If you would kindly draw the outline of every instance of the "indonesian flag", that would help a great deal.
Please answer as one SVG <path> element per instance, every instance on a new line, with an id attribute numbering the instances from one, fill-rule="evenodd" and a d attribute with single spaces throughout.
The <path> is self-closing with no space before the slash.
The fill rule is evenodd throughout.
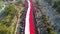
<path id="1" fill-rule="evenodd" d="M 28 8 L 25 21 L 25 34 L 34 34 L 34 22 L 32 16 L 33 18 L 32 11 L 32 2 L 31 2 L 28 0 Z"/>

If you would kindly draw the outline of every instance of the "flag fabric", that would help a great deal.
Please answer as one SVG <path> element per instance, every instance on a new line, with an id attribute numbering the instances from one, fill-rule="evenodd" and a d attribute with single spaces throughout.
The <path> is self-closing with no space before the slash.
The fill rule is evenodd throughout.
<path id="1" fill-rule="evenodd" d="M 32 8 L 32 2 L 31 2 L 28 0 L 28 8 L 25 21 L 25 34 L 34 34 L 34 25 L 33 16 L 32 13 L 33 15 Z"/>

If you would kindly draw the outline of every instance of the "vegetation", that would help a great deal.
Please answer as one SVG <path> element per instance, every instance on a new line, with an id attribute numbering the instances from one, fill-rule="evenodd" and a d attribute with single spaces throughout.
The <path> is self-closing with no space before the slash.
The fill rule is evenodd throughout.
<path id="1" fill-rule="evenodd" d="M 15 29 L 16 24 L 15 22 L 17 21 L 17 18 L 18 14 L 20 10 L 18 9 L 21 9 L 16 6 L 12 4 L 8 5 L 5 9 L 5 11 L 7 15 L 4 19 L 0 21 L 0 34 L 12 34 L 13 30 L 12 32 L 12 28 Z M 15 20 L 16 20 L 16 21 L 12 21 Z M 14 22 L 15 24 L 13 24 Z M 15 26 L 12 26 L 13 25 Z"/>
<path id="2" fill-rule="evenodd" d="M 53 4 L 52 8 L 56 9 L 57 12 L 60 13 L 60 0 L 46 0 L 49 4 Z"/>
<path id="3" fill-rule="evenodd" d="M 60 13 L 60 0 L 56 0 L 52 3 L 54 3 L 53 8 L 56 9 L 57 12 Z"/>
<path id="4" fill-rule="evenodd" d="M 59 5 L 56 9 L 57 12 L 60 13 L 60 7 Z"/>
<path id="5" fill-rule="evenodd" d="M 1 23 L 0 24 L 0 34 L 10 34 L 11 32 L 10 33 L 10 29 L 11 28 L 7 27 Z"/>
<path id="6" fill-rule="evenodd" d="M 44 14 L 42 15 L 43 21 L 47 30 L 49 34 L 56 34 L 53 27 L 50 25 L 46 16 L 46 14 Z"/>

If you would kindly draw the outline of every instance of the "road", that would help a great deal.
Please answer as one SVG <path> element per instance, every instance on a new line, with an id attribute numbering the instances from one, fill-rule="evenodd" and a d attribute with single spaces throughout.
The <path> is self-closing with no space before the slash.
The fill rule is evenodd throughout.
<path id="1" fill-rule="evenodd" d="M 29 12 L 29 7 L 28 6 L 30 6 L 30 5 L 27 6 L 27 5 L 23 7 L 23 10 L 21 11 L 20 22 L 18 28 L 17 28 L 17 34 L 27 34 L 27 31 L 28 31 L 28 34 L 31 33 L 31 34 L 34 34 L 35 33 L 35 34 L 40 34 L 40 33 L 42 34 L 43 33 L 43 34 L 46 33 L 45 29 L 44 29 L 44 26 L 43 26 L 44 24 L 42 23 L 42 13 L 41 13 L 41 10 L 38 8 L 37 1 L 36 0 L 34 0 L 30 2 L 32 3 L 32 8 L 30 8 L 30 9 L 32 9 L 33 11 L 31 11 L 30 17 L 29 17 L 29 13 L 28 12 Z M 33 18 L 32 21 L 31 20 L 29 21 L 29 18 L 31 17 L 32 18 Z M 31 26 L 29 27 L 29 25 L 31 24 Z M 31 30 L 29 28 L 31 28 L 32 27 L 32 29 Z M 31 31 L 33 29 L 33 31 Z M 31 21 L 31 23 L 30 22 Z M 27 22 L 29 22 L 27 23 Z M 41 23 L 39 24 L 39 23 Z M 28 25 L 28 24 L 30 24 Z M 40 25 L 42 25 L 40 26 Z M 36 26 L 34 27 L 34 26 Z M 27 30 L 27 29 L 29 29 Z M 25 3 L 26 4 L 26 3 Z M 29 3 L 28 3 L 29 4 Z M 28 13 L 28 14 L 27 14 Z M 27 15 L 28 15 L 28 16 Z M 41 18 L 40 17 L 41 17 Z M 32 22 L 33 22 L 33 23 Z M 42 33 L 41 33 L 42 32 Z M 43 32 L 44 32 L 44 33 Z"/>
<path id="2" fill-rule="evenodd" d="M 33 34 L 35 33 L 35 34 L 48 34 L 47 31 L 45 30 L 45 28 L 44 28 L 44 23 L 42 22 L 43 20 L 42 20 L 42 13 L 43 11 L 42 10 L 38 8 L 38 5 L 37 5 L 37 0 L 32 0 L 32 6 L 33 7 L 32 10 L 33 10 L 31 14 L 32 16 L 31 16 L 33 19 L 32 19 L 34 21 L 34 25 L 32 26 L 33 27 Z M 59 20 L 58 20 L 58 23 L 57 24 L 55 20 L 56 20 L 56 18 L 59 19 L 59 14 L 56 13 L 55 10 L 52 8 L 52 6 L 49 6 L 49 4 L 47 2 L 45 2 L 45 0 L 40 0 L 41 5 L 42 4 L 43 10 L 45 10 L 47 16 L 49 18 L 49 22 L 51 26 L 53 26 L 54 27 L 56 32 L 58 32 L 60 28 L 59 27 L 60 27 L 60 25 L 59 25 Z M 28 18 L 29 18 L 29 13 L 27 14 L 28 11 L 27 11 L 29 7 L 28 7 L 29 5 L 28 6 L 26 4 L 23 9 L 21 13 L 21 17 L 20 17 L 21 20 L 20 20 L 19 26 L 18 26 L 18 31 L 17 31 L 17 34 L 20 33 L 20 34 L 27 34 L 27 31 L 28 31 L 28 34 L 32 31 L 29 30 L 30 27 L 29 27 L 29 25 L 26 24 L 31 24 L 29 23 L 30 22 Z M 33 26 L 35 26 L 34 28 Z M 28 28 L 27 30 L 26 28 Z M 27 22 L 29 22 L 27 23 Z M 29 3 L 28 3 L 29 4 Z M 28 16 L 27 15 L 28 15 Z M 58 34 L 59 34 L 59 33 Z"/>

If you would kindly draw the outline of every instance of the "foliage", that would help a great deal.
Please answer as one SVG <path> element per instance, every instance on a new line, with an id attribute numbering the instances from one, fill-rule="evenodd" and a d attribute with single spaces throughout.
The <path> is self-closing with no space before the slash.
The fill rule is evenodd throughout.
<path id="1" fill-rule="evenodd" d="M 45 28 L 46 27 L 49 34 L 56 34 L 53 27 L 51 26 L 50 25 L 48 22 L 45 12 L 42 16 L 44 24 L 45 24 Z"/>
<path id="2" fill-rule="evenodd" d="M 8 5 L 5 9 L 5 11 L 7 15 L 4 19 L 0 21 L 0 34 L 11 34 L 11 27 L 10 27 L 12 23 L 12 19 L 16 16 L 18 15 L 19 11 L 20 11 L 18 7 L 12 4 Z"/>
<path id="3" fill-rule="evenodd" d="M 4 24 L 3 25 L 10 27 L 9 26 L 11 25 L 11 21 L 13 17 L 12 18 L 9 14 L 8 17 L 7 15 L 5 19 L 0 22 Z"/>
<path id="4" fill-rule="evenodd" d="M 53 4 L 52 8 L 56 9 L 57 12 L 60 13 L 60 0 L 46 0 L 47 2 L 52 4 L 53 2 Z"/>
<path id="5" fill-rule="evenodd" d="M 3 25 L 2 24 L 1 22 L 0 25 L 0 34 L 10 34 L 11 32 L 10 33 L 9 28 Z"/>
<path id="6" fill-rule="evenodd" d="M 54 1 L 53 9 L 54 8 L 58 8 L 56 7 L 60 6 L 60 1 Z"/>
<path id="7" fill-rule="evenodd" d="M 15 9 L 15 6 L 13 5 L 9 5 L 9 6 L 5 8 L 6 13 L 11 15 L 14 14 L 16 13 L 14 13 Z"/>
<path id="8" fill-rule="evenodd" d="M 60 13 L 60 1 L 54 1 L 54 3 L 53 8 L 56 9 L 57 12 Z"/>
<path id="9" fill-rule="evenodd" d="M 57 12 L 60 13 L 60 7 L 59 5 L 56 9 Z"/>

